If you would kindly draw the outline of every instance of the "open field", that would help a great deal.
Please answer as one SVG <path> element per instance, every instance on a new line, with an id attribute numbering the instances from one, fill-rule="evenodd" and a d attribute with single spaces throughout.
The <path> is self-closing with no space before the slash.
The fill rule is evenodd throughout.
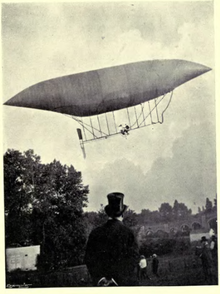
<path id="1" fill-rule="evenodd" d="M 154 276 L 151 270 L 151 264 L 149 261 L 148 273 L 150 280 L 146 279 L 140 282 L 140 286 L 171 286 L 204 285 L 217 285 L 217 270 L 212 267 L 212 280 L 206 281 L 202 270 L 202 266 L 200 258 L 196 257 L 193 250 L 188 251 L 178 255 L 173 253 L 168 255 L 160 256 L 159 259 L 159 269 L 158 271 L 159 277 Z M 7 279 L 6 284 L 24 284 L 22 283 L 30 284 L 32 288 L 51 287 L 89 287 L 92 285 L 90 279 L 87 269 L 85 265 L 82 265 L 48 273 L 30 272 L 19 272 L 11 274 L 7 274 Z"/>

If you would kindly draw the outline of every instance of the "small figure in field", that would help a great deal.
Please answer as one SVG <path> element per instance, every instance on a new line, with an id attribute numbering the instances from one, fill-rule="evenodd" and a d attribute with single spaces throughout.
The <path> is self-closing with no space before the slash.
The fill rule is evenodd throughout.
<path id="1" fill-rule="evenodd" d="M 217 239 L 216 235 L 212 235 L 211 237 L 210 248 L 212 261 L 213 271 L 212 270 L 213 275 L 213 279 L 215 284 L 218 284 L 218 252 Z"/>
<path id="2" fill-rule="evenodd" d="M 140 256 L 139 267 L 139 274 L 140 280 L 147 279 L 145 278 L 149 279 L 147 272 L 147 261 L 144 255 L 142 255 Z"/>
<path id="3" fill-rule="evenodd" d="M 156 254 L 153 254 L 152 257 L 152 270 L 153 274 L 157 276 L 158 277 L 159 277 L 158 272 L 159 262 L 158 258 Z"/>
<path id="4" fill-rule="evenodd" d="M 212 261 L 211 254 L 208 241 L 206 237 L 204 235 L 201 239 L 201 252 L 199 256 L 201 258 L 203 271 L 205 280 L 209 285 L 212 281 Z"/>
<path id="5" fill-rule="evenodd" d="M 218 258 L 217 257 L 217 237 L 214 235 L 212 235 L 211 240 L 210 247 L 212 258 L 214 264 L 217 263 Z"/>

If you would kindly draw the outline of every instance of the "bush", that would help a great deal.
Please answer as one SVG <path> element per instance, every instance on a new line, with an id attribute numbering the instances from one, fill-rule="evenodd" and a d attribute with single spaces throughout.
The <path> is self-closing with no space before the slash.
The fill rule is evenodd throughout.
<path id="1" fill-rule="evenodd" d="M 172 253 L 172 252 L 179 253 L 189 249 L 190 245 L 189 240 L 188 238 L 164 238 L 166 239 L 158 238 L 148 238 L 143 241 L 142 242 L 140 246 L 140 254 L 142 254 L 148 257 L 155 253 L 158 255 L 162 255 Z"/>

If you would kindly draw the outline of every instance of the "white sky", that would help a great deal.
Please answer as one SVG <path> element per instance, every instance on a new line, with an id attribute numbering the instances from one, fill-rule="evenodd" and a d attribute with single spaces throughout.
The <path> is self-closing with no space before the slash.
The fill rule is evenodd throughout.
<path id="1" fill-rule="evenodd" d="M 175 199 L 184 203 L 196 213 L 198 206 L 204 205 L 206 196 L 213 200 L 216 194 L 215 90 L 214 23 L 214 11 L 212 2 L 140 2 L 76 4 L 72 3 L 36 4 L 3 4 L 2 15 L 3 81 L 3 102 L 29 86 L 44 80 L 69 74 L 142 60 L 157 59 L 183 59 L 200 63 L 214 69 L 176 89 L 170 106 L 166 112 L 164 124 L 145 128 L 130 133 L 127 140 L 120 136 L 116 136 L 85 145 L 87 158 L 83 159 L 76 131 L 78 124 L 73 120 L 60 114 L 44 111 L 3 106 L 3 152 L 10 148 L 22 151 L 33 149 L 41 158 L 43 163 L 48 163 L 55 159 L 60 160 L 62 164 L 72 165 L 78 170 L 82 171 L 83 183 L 90 186 L 88 209 L 98 211 L 101 203 L 105 205 L 107 201 L 106 194 L 112 191 L 120 191 L 125 193 L 125 204 L 139 213 L 142 209 L 157 209 L 162 202 L 168 202 L 172 205 Z"/>

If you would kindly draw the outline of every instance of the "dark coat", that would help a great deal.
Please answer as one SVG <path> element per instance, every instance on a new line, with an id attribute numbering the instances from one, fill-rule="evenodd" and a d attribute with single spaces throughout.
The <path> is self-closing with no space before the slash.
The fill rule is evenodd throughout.
<path id="1" fill-rule="evenodd" d="M 159 264 L 159 260 L 157 258 L 153 258 L 152 263 L 152 270 L 154 274 L 157 274 Z"/>
<path id="2" fill-rule="evenodd" d="M 201 254 L 200 256 L 202 263 L 203 268 L 208 269 L 206 268 L 211 268 L 212 263 L 211 254 L 209 248 L 207 246 L 203 245 Z"/>
<path id="3" fill-rule="evenodd" d="M 117 282 L 119 286 L 128 286 L 137 285 L 137 276 L 136 272 L 139 256 L 138 246 L 136 240 L 132 231 L 121 222 L 118 220 L 108 220 L 105 224 L 93 230 L 90 235 L 88 241 L 86 250 L 85 261 L 90 274 L 93 280 L 94 285 L 97 285 L 97 283 L 102 277 L 106 277 L 107 279 L 112 278 Z"/>

